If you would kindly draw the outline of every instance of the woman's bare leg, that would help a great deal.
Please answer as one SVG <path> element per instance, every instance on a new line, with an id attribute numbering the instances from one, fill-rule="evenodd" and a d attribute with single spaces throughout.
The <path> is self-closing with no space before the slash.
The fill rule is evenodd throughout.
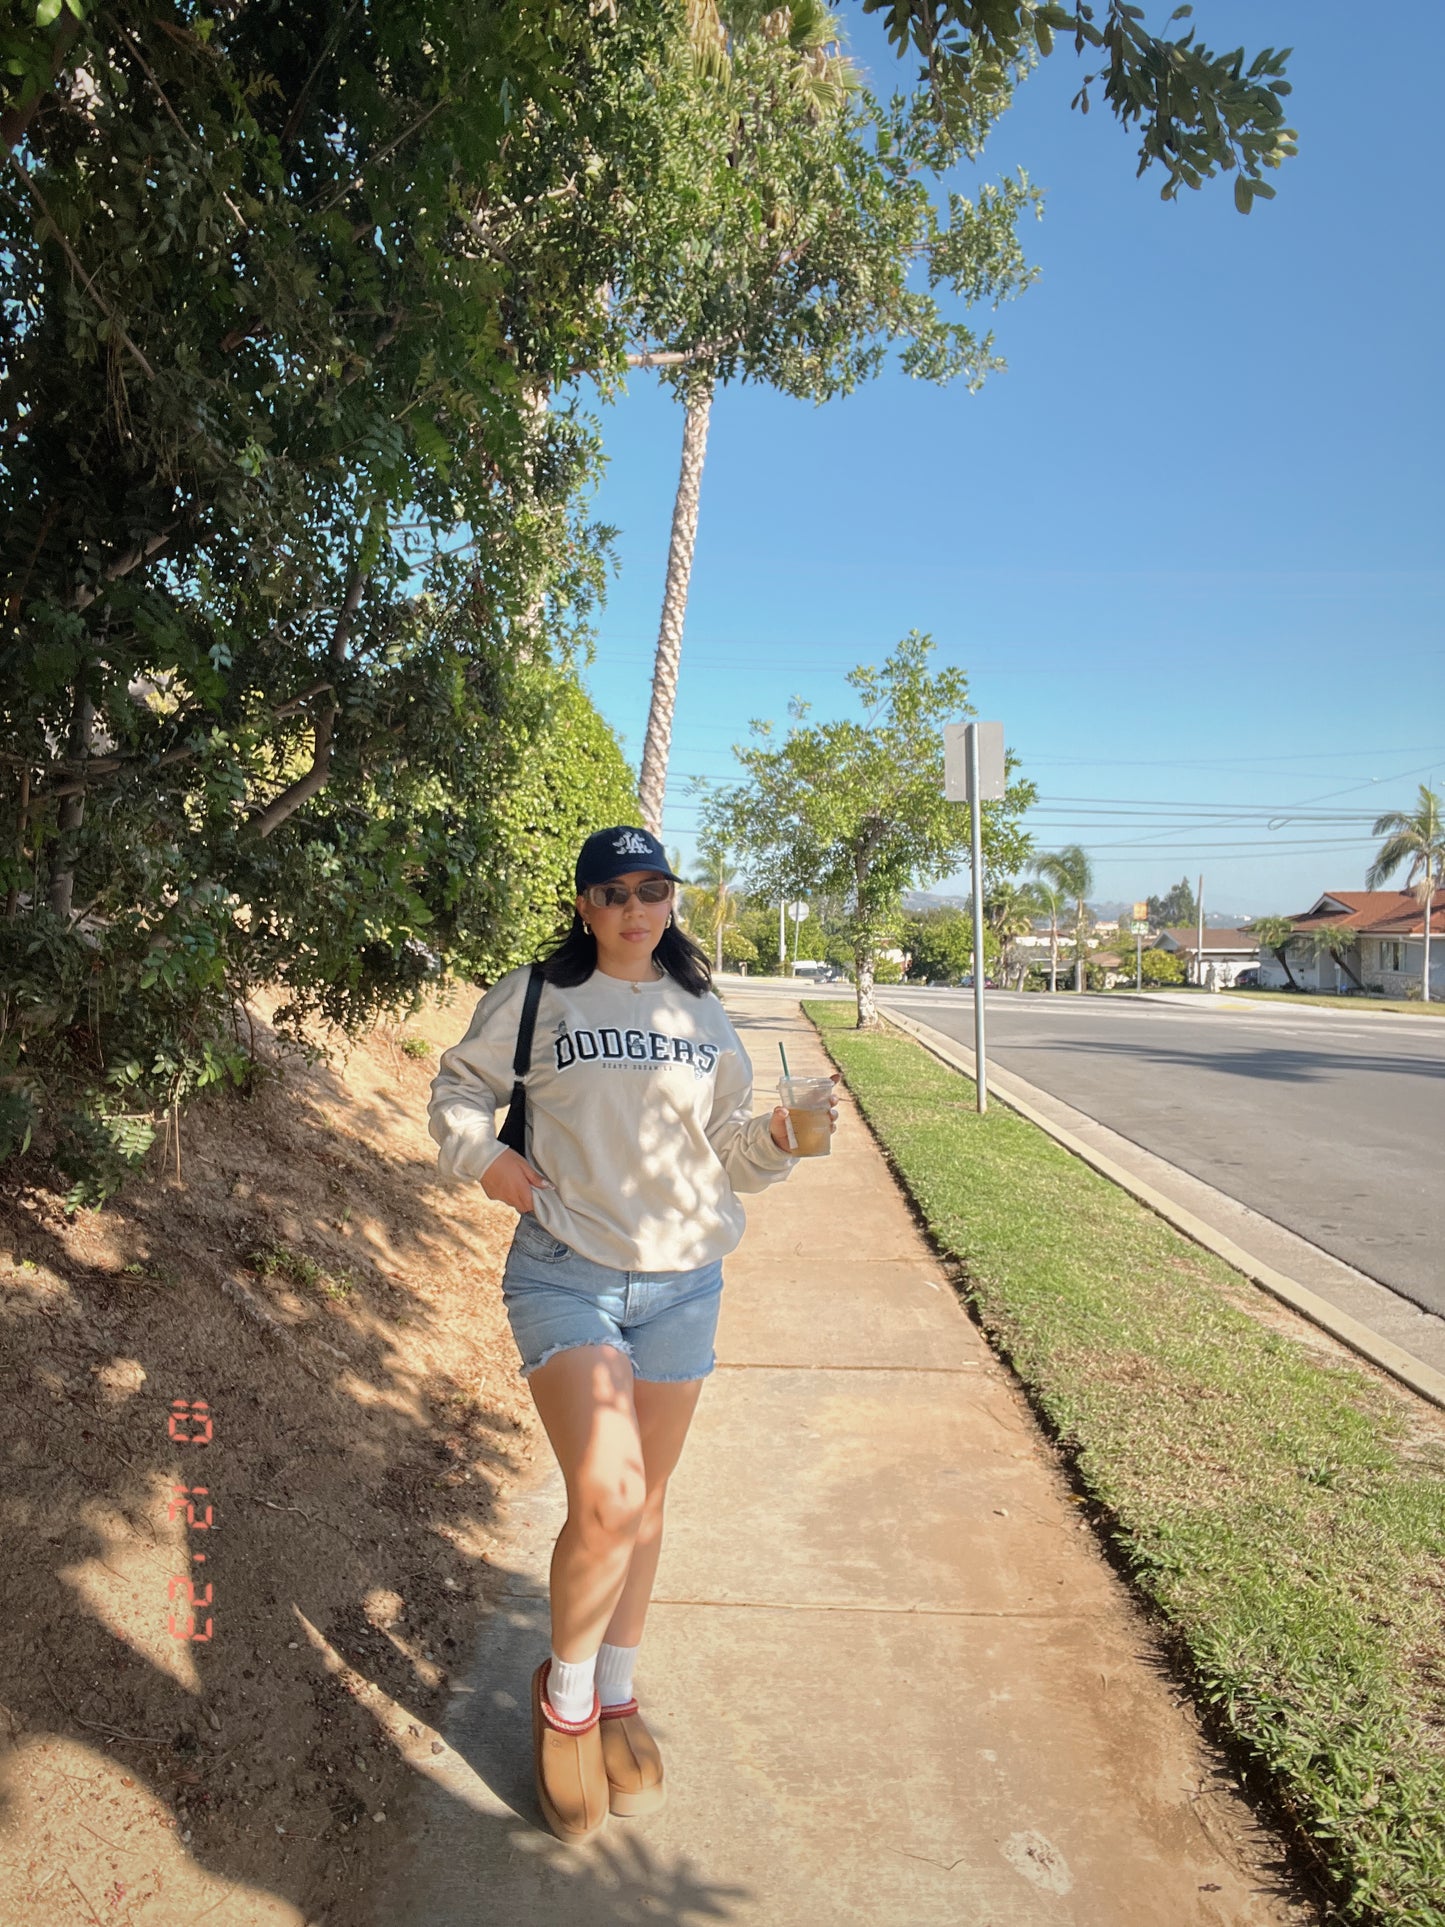
<path id="1" fill-rule="evenodd" d="M 664 1505 L 668 1480 L 677 1463 L 704 1383 L 702 1379 L 677 1383 L 653 1383 L 634 1379 L 633 1392 L 645 1477 L 645 1495 L 641 1519 L 633 1545 L 624 1585 L 603 1637 L 611 1645 L 634 1647 L 639 1645 L 656 1574 L 662 1538 Z"/>
<path id="2" fill-rule="evenodd" d="M 550 1584 L 552 1649 L 560 1661 L 579 1662 L 597 1653 L 627 1578 L 629 1563 L 645 1511 L 647 1482 L 630 1360 L 613 1346 L 590 1345 L 561 1352 L 531 1374 L 528 1383 L 566 1483 L 569 1513 L 553 1549 Z"/>

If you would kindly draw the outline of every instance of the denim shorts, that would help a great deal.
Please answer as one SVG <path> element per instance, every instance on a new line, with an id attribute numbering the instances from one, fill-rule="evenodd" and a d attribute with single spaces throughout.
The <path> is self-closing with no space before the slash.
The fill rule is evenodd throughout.
<path id="1" fill-rule="evenodd" d="M 621 1271 L 594 1263 L 551 1235 L 531 1213 L 520 1216 L 503 1274 L 503 1300 L 522 1362 L 520 1374 L 524 1379 L 559 1352 L 585 1345 L 609 1344 L 629 1357 L 636 1379 L 659 1383 L 687 1382 L 709 1376 L 715 1365 L 714 1341 L 723 1282 L 720 1260 L 692 1270 L 667 1272 Z"/>

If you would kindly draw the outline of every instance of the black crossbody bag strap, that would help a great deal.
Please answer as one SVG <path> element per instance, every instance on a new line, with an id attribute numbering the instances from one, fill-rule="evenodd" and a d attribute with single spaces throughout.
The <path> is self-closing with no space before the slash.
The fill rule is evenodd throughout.
<path id="1" fill-rule="evenodd" d="M 526 1092 L 523 1080 L 530 1067 L 536 1021 L 544 981 L 541 963 L 533 963 L 525 995 L 513 1063 L 514 1082 L 506 1116 L 497 1134 L 499 1141 L 524 1156 L 526 1144 Z"/>

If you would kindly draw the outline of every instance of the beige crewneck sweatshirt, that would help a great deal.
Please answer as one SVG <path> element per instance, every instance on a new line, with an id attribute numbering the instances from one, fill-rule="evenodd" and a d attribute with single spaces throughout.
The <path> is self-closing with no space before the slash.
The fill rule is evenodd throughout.
<path id="1" fill-rule="evenodd" d="M 752 1065 L 716 994 L 692 995 L 670 977 L 638 985 L 597 972 L 573 989 L 544 982 L 527 1079 L 528 1159 L 552 1184 L 534 1192 L 536 1219 L 559 1239 L 595 1263 L 619 1270 L 672 1271 L 693 1269 L 729 1254 L 739 1243 L 746 1221 L 737 1193 L 757 1191 L 788 1175 L 798 1160 L 772 1143 L 767 1115 L 752 1117 Z M 494 1112 L 508 1101 L 513 1080 L 512 1064 L 529 972 L 524 967 L 505 976 L 480 1000 L 465 1036 L 442 1055 L 429 1102 L 429 1130 L 440 1146 L 439 1169 L 448 1180 L 478 1180 L 504 1148 L 497 1139 Z"/>

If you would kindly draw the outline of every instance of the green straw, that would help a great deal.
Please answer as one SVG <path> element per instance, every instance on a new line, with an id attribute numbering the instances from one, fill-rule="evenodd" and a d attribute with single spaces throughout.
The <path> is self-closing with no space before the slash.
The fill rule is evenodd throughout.
<path id="1" fill-rule="evenodd" d="M 790 1072 L 784 1046 L 780 1038 L 778 1046 L 783 1069 L 783 1074 L 785 1078 L 790 1077 Z"/>

